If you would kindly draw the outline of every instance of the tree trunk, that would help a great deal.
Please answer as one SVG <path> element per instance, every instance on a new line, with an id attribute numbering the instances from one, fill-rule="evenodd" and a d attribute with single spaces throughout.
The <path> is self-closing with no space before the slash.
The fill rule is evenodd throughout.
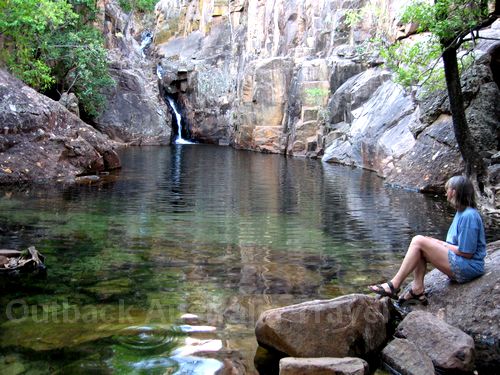
<path id="1" fill-rule="evenodd" d="M 465 163 L 465 172 L 468 177 L 477 176 L 480 180 L 484 173 L 483 161 L 477 153 L 473 143 L 471 135 L 466 118 L 462 90 L 461 91 L 460 75 L 457 58 L 457 50 L 452 47 L 446 48 L 442 56 L 444 65 L 446 83 L 452 116 L 454 131 L 459 150 Z"/>

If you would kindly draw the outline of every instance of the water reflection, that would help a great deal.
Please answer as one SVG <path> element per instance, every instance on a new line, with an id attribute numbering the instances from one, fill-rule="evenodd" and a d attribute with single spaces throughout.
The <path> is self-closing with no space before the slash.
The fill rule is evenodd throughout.
<path id="1" fill-rule="evenodd" d="M 243 363 L 251 373 L 256 346 L 253 330 L 255 321 L 264 309 L 320 298 L 332 298 L 345 293 L 364 292 L 366 284 L 378 281 L 391 274 L 399 263 L 412 236 L 417 232 L 442 238 L 453 215 L 442 200 L 388 187 L 373 173 L 324 164 L 312 160 L 294 159 L 203 145 L 178 145 L 164 148 L 129 148 L 121 153 L 123 169 L 115 179 L 99 185 L 0 193 L 0 232 L 3 247 L 26 247 L 34 243 L 49 259 L 48 281 L 2 290 L 0 305 L 5 307 L 14 299 L 22 299 L 29 312 L 23 321 L 7 321 L 5 309 L 1 313 L 0 348 L 26 367 L 65 369 L 85 368 L 103 372 L 178 371 L 213 370 L 238 357 L 232 351 L 241 353 Z M 49 316 L 61 317 L 68 311 L 78 311 L 81 316 L 105 316 L 105 321 L 41 321 L 35 318 L 38 310 L 50 312 Z M 55 354 L 62 350 L 69 354 L 63 358 Z M 38 356 L 42 351 L 49 354 L 46 360 Z"/>

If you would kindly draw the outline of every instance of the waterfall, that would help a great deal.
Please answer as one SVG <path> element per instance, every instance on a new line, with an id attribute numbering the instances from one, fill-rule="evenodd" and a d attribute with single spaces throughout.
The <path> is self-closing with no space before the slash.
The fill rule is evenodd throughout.
<path id="1" fill-rule="evenodd" d="M 178 133 L 174 142 L 176 144 L 194 144 L 194 142 L 187 140 L 182 137 L 182 118 L 180 113 L 173 98 L 167 95 L 165 95 L 169 105 L 175 115 L 175 119 L 177 124 Z M 164 73 L 164 70 L 161 64 L 157 64 L 156 72 L 161 85 L 162 78 Z"/>
<path id="2" fill-rule="evenodd" d="M 178 133 L 174 142 L 176 144 L 194 144 L 188 140 L 184 139 L 182 136 L 182 121 L 181 123 L 182 118 L 176 106 L 175 102 L 172 97 L 166 96 L 167 99 L 169 104 L 175 115 L 177 126 L 178 124 Z"/>
<path id="3" fill-rule="evenodd" d="M 140 47 L 141 51 L 143 57 L 145 57 L 145 52 L 144 52 L 146 49 L 151 43 L 153 39 L 153 34 L 149 31 L 144 31 L 141 36 L 141 43 Z"/>
<path id="4" fill-rule="evenodd" d="M 160 64 L 158 64 L 157 67 L 156 72 L 157 76 L 160 81 L 162 80 L 162 75 L 163 77 L 164 70 Z"/>

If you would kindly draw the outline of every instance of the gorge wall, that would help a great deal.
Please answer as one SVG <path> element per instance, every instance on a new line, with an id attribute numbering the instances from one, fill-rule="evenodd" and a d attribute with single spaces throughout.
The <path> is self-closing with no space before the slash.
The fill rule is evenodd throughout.
<path id="1" fill-rule="evenodd" d="M 299 156 L 317 157 L 326 162 L 335 162 L 374 170 L 390 183 L 423 191 L 439 191 L 448 177 L 462 171 L 461 159 L 454 137 L 450 113 L 445 92 L 438 92 L 424 103 L 419 103 L 392 81 L 390 72 L 383 69 L 377 56 L 370 51 L 368 40 L 376 36 L 391 41 L 408 36 L 412 31 L 412 25 L 399 25 L 398 13 L 408 1 L 376 0 L 276 0 L 270 1 L 248 0 L 162 0 L 157 4 L 154 38 L 155 54 L 163 74 L 161 83 L 165 92 L 180 103 L 192 137 L 202 142 L 229 144 L 237 148 Z M 477 62 L 464 81 L 468 118 L 477 144 L 490 167 L 489 197 L 493 205 L 499 202 L 498 176 L 499 120 L 498 59 L 499 53 L 498 42 L 484 40 L 476 49 Z M 482 33 L 500 36 L 500 26 L 498 22 Z"/>

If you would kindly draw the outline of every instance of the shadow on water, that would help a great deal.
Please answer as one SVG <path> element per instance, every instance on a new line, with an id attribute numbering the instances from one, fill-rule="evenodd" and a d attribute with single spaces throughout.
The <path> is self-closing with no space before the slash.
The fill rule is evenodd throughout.
<path id="1" fill-rule="evenodd" d="M 109 182 L 98 185 L 0 191 L 0 233 L 3 248 L 23 248 L 34 244 L 47 258 L 48 271 L 47 280 L 31 280 L 3 290 L 0 296 L 0 373 L 20 371 L 43 373 L 90 371 L 100 373 L 170 373 L 215 373 L 228 360 L 254 371 L 253 361 L 257 348 L 253 327 L 260 313 L 267 309 L 315 299 L 333 298 L 345 293 L 364 292 L 366 284 L 379 281 L 391 275 L 399 263 L 412 236 L 419 233 L 443 238 L 453 214 L 442 199 L 390 188 L 372 173 L 301 159 L 293 159 L 206 145 L 173 145 L 169 147 L 132 148 L 121 151 L 122 171 Z"/>

